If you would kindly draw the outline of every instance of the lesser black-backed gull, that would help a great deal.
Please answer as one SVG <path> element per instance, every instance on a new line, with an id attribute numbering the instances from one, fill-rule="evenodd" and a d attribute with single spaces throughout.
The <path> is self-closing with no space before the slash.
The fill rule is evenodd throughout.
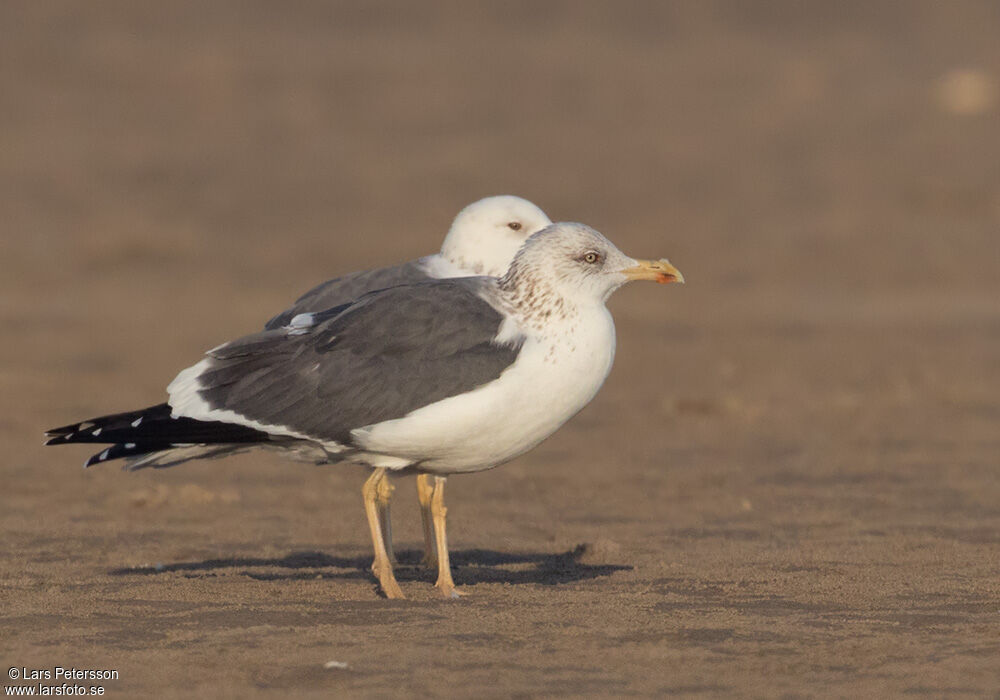
<path id="1" fill-rule="evenodd" d="M 439 252 L 403 264 L 347 274 L 324 282 L 303 294 L 294 304 L 267 322 L 265 329 L 280 328 L 287 325 L 299 314 L 324 310 L 350 302 L 371 291 L 436 279 L 482 275 L 498 277 L 505 273 L 519 248 L 529 236 L 552 223 L 544 211 L 528 200 L 512 195 L 500 195 L 483 198 L 466 206 L 454 219 Z M 424 566 L 437 568 L 430 503 L 432 491 L 431 476 L 419 473 L 416 480 L 424 537 Z M 379 513 L 389 557 L 394 562 L 389 508 L 387 504 L 380 507 Z"/>
<path id="2" fill-rule="evenodd" d="M 162 407 L 99 418 L 50 431 L 50 443 L 109 442 L 113 445 L 90 459 L 88 464 L 124 457 L 131 467 L 167 466 L 198 457 L 213 456 L 264 445 L 331 462 L 348 460 L 365 463 L 374 470 L 362 489 L 375 552 L 373 569 L 387 598 L 403 598 L 387 553 L 378 508 L 390 496 L 386 473 L 408 471 L 435 475 L 431 504 L 438 558 L 438 588 L 447 596 L 456 596 L 448 559 L 443 498 L 444 476 L 490 469 L 525 453 L 550 435 L 592 399 L 610 371 L 615 351 L 615 326 L 604 302 L 617 288 L 631 280 L 684 281 L 669 261 L 632 260 L 596 231 L 579 223 L 554 224 L 528 239 L 502 278 L 474 277 L 418 283 L 370 293 L 351 304 L 297 317 L 286 327 L 260 332 L 215 348 L 199 363 L 181 372 L 168 387 L 170 414 Z"/>

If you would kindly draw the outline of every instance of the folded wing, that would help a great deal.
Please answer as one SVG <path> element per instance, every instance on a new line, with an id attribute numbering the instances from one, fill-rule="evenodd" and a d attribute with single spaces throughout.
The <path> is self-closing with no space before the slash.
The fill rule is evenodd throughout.
<path id="1" fill-rule="evenodd" d="M 412 411 L 445 398 L 470 391 L 495 379 L 516 360 L 521 345 L 495 341 L 505 316 L 485 300 L 490 278 L 465 278 L 406 285 L 368 294 L 353 304 L 330 311 L 296 316 L 285 328 L 255 333 L 212 350 L 202 362 L 182 372 L 169 388 L 174 413 L 202 420 L 223 420 L 272 433 L 350 447 L 354 429 L 405 416 Z"/>

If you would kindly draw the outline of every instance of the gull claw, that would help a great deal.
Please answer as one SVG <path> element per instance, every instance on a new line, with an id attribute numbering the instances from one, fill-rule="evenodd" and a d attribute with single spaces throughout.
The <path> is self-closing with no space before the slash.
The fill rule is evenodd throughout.
<path id="1" fill-rule="evenodd" d="M 456 599 L 469 595 L 468 591 L 456 587 L 452 585 L 435 585 L 437 587 L 445 598 Z"/>

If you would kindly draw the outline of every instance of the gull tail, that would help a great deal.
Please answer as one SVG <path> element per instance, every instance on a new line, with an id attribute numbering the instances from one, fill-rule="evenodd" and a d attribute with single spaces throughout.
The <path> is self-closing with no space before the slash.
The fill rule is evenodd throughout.
<path id="1" fill-rule="evenodd" d="M 127 458 L 129 469 L 145 466 L 167 466 L 199 456 L 216 456 L 271 440 L 267 433 L 244 426 L 215 421 L 203 421 L 185 417 L 172 417 L 170 405 L 164 403 L 141 410 L 103 416 L 46 431 L 46 446 L 77 443 L 103 443 L 111 446 L 88 458 L 83 467 L 120 458 Z"/>

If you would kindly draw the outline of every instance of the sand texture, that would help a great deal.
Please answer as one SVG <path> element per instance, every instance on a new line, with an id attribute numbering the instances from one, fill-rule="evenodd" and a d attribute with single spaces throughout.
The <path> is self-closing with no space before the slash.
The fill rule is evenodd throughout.
<path id="1" fill-rule="evenodd" d="M 818 697 L 998 698 L 1000 682 L 1000 10 L 991 2 L 420 3 L 106 2 L 0 3 L 0 445 L 0 655 L 5 667 L 118 669 L 106 697 Z M 113 465 L 83 471 L 87 447 L 42 448 L 44 428 L 159 402 L 170 379 L 211 346 L 255 329 L 310 286 L 335 274 L 409 259 L 436 250 L 452 217 L 465 203 L 495 193 L 522 194 L 557 218 L 591 223 L 634 257 L 669 257 L 689 280 L 686 286 L 630 285 L 610 301 L 619 331 L 616 367 L 594 402 L 541 447 L 498 470 L 448 480 L 448 502 L 455 581 L 471 594 L 458 602 L 436 598 L 432 574 L 417 567 L 421 536 L 413 479 L 398 479 L 394 513 L 405 602 L 377 596 L 357 466 L 312 467 L 262 453 L 126 475 Z"/>

